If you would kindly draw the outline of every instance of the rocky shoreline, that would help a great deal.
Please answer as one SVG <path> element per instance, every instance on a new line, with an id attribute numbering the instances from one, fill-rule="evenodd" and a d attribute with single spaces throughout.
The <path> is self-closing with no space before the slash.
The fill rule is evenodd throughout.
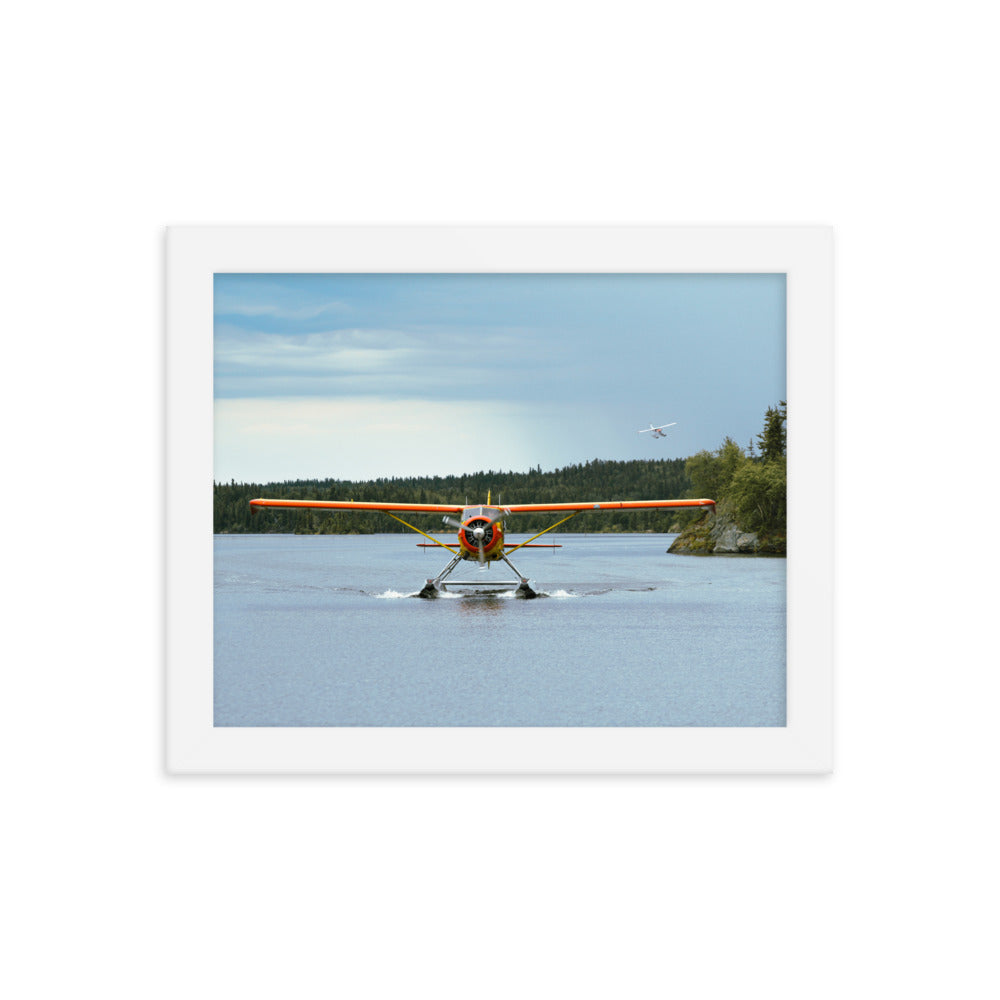
<path id="1" fill-rule="evenodd" d="M 754 532 L 742 531 L 731 516 L 721 512 L 714 515 L 709 513 L 693 524 L 683 529 L 667 551 L 674 554 L 709 555 L 786 555 L 786 535 L 760 535 Z"/>

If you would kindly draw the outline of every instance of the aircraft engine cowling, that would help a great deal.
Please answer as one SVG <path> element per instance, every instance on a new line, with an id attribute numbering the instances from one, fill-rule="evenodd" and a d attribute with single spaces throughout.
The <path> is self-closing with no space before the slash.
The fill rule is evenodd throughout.
<path id="1" fill-rule="evenodd" d="M 480 545 L 482 549 L 482 558 L 488 561 L 498 559 L 503 551 L 503 531 L 499 522 L 491 524 L 487 517 L 475 516 L 465 521 L 458 533 L 458 538 L 464 557 L 480 560 Z"/>

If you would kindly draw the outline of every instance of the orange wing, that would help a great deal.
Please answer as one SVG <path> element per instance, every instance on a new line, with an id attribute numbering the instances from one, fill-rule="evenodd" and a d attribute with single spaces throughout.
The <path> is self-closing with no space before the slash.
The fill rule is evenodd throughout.
<path id="1" fill-rule="evenodd" d="M 251 499 L 250 506 L 255 510 L 263 507 L 395 512 L 432 513 L 461 513 L 465 508 L 461 505 L 429 504 L 412 504 L 381 502 L 268 499 Z M 536 512 L 567 512 L 593 510 L 601 510 L 714 507 L 715 501 L 708 499 L 685 499 L 680 500 L 620 501 L 573 503 L 503 505 L 502 509 L 514 514 Z"/>
<path id="2" fill-rule="evenodd" d="M 565 512 L 593 510 L 602 510 L 672 508 L 715 507 L 715 501 L 708 499 L 685 499 L 683 500 L 622 501 L 575 503 L 537 504 L 525 504 L 505 505 L 503 509 L 508 510 L 513 514 L 535 512 Z"/>
<path id="3" fill-rule="evenodd" d="M 254 499 L 250 501 L 252 512 L 264 507 L 283 508 L 303 508 L 337 510 L 395 512 L 450 513 L 461 513 L 464 508 L 459 505 L 390 503 L 386 502 L 336 501 L 269 499 Z"/>

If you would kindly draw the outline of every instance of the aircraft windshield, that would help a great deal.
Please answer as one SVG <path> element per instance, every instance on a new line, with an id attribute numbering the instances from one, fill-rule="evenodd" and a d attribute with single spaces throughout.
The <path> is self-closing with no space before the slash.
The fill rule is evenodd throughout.
<path id="1" fill-rule="evenodd" d="M 484 506 L 477 506 L 464 508 L 462 516 L 464 521 L 472 517 L 484 517 L 488 519 L 492 519 L 496 515 L 500 513 L 500 508 Z"/>

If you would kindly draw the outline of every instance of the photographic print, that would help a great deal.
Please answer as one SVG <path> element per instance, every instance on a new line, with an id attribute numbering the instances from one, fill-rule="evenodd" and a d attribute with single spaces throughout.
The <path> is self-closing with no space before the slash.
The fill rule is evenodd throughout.
<path id="1" fill-rule="evenodd" d="M 712 733 L 758 733 L 775 740 L 789 733 L 789 538 L 788 477 L 794 472 L 796 404 L 788 386 L 789 270 L 458 269 L 227 269 L 221 254 L 210 275 L 211 357 L 211 670 L 199 682 L 215 743 L 270 732 L 306 739 L 334 732 L 356 748 L 330 769 L 367 768 L 358 745 L 427 740 L 440 751 L 473 734 L 497 751 L 515 734 L 549 737 L 585 769 L 615 769 L 616 751 L 602 764 L 573 737 L 618 733 L 630 744 L 671 731 L 710 741 Z"/>
<path id="2" fill-rule="evenodd" d="M 781 726 L 785 724 L 785 275 L 349 274 L 216 274 L 214 282 L 215 442 L 215 724 L 257 726 Z"/>

